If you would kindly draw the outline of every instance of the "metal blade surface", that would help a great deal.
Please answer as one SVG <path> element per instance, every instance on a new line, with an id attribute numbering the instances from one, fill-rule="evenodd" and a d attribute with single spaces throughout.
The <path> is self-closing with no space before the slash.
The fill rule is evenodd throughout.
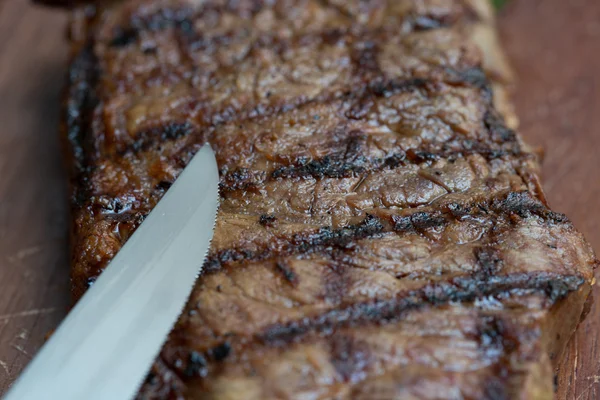
<path id="1" fill-rule="evenodd" d="M 93 285 L 76 305 L 4 398 L 8 400 L 23 399 L 105 399 L 116 400 L 133 398 L 187 300 L 209 249 L 219 202 L 218 187 L 219 180 L 217 164 L 212 150 L 207 144 L 197 153 L 183 172 Z"/>

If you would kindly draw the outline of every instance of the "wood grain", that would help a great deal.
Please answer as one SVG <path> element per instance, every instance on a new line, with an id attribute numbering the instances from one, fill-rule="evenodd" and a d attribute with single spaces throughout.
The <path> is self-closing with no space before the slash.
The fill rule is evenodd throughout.
<path id="1" fill-rule="evenodd" d="M 512 0 L 501 14 L 500 25 L 503 41 L 519 79 L 515 101 L 521 121 L 521 132 L 530 143 L 542 146 L 545 151 L 543 176 L 544 186 L 551 206 L 556 210 L 565 213 L 585 235 L 596 250 L 600 250 L 600 120 L 600 3 L 596 0 Z M 595 400 L 600 398 L 600 309 L 600 289 L 597 284 L 594 291 L 596 300 L 590 313 L 572 340 L 562 364 L 557 395 L 558 399 Z"/>
<path id="2" fill-rule="evenodd" d="M 54 328 L 65 314 L 69 303 L 67 242 L 68 213 L 64 172 L 62 168 L 57 130 L 60 95 L 67 63 L 67 47 L 64 38 L 65 12 L 32 6 L 25 0 L 0 0 L 0 393 L 4 392 L 42 343 L 46 334 Z M 600 249 L 600 179 L 596 176 L 600 168 L 600 107 L 600 51 L 600 3 L 596 0 L 511 0 L 500 16 L 500 27 L 504 42 L 519 78 L 515 99 L 522 123 L 521 130 L 528 141 L 544 147 L 546 151 L 544 170 L 546 190 L 553 209 L 567 213 L 596 249 Z M 590 400 L 600 397 L 600 309 L 595 305 L 571 343 L 562 364 L 557 395 L 559 399 Z M 596 288 L 596 299 L 600 299 L 600 290 Z"/>
<path id="3" fill-rule="evenodd" d="M 60 320 L 66 312 L 69 299 L 67 245 L 67 231 L 68 213 L 66 202 L 65 176 L 62 170 L 57 128 L 60 96 L 66 61 L 66 46 L 64 40 L 65 13 L 33 7 L 23 0 L 0 1 L 0 393 L 2 393 L 43 342 L 45 336 Z"/>

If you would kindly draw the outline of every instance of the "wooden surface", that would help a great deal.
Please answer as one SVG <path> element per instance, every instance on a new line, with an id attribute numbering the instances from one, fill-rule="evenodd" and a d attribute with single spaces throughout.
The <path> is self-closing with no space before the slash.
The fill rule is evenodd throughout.
<path id="1" fill-rule="evenodd" d="M 500 24 L 503 42 L 519 78 L 515 102 L 521 121 L 521 132 L 529 143 L 543 146 L 546 155 L 544 163 L 543 182 L 551 207 L 567 214 L 600 254 L 600 128 L 600 23 L 600 0 L 511 0 L 501 15 Z M 600 309 L 600 292 L 598 284 L 595 289 L 596 304 L 572 340 L 561 366 L 558 399 L 591 400 L 600 399 Z"/>
<path id="2" fill-rule="evenodd" d="M 0 0 L 0 393 L 2 393 L 43 342 L 45 336 L 60 320 L 66 312 L 69 300 L 67 242 L 67 213 L 65 178 L 62 169 L 57 129 L 61 90 L 67 53 L 64 37 L 65 13 L 29 6 L 26 0 Z"/>
<path id="3" fill-rule="evenodd" d="M 54 328 L 66 312 L 69 302 L 67 240 L 68 215 L 65 182 L 57 131 L 59 104 L 67 54 L 64 32 L 66 16 L 63 12 L 30 6 L 25 0 L 0 0 L 0 394 L 4 391 L 42 343 L 47 332 Z M 530 143 L 543 146 L 547 152 L 544 170 L 546 191 L 553 208 L 567 214 L 599 251 L 600 244 L 600 130 L 600 2 L 593 0 L 512 0 L 500 15 L 500 26 L 504 42 L 520 80 L 515 100 L 522 123 L 521 131 Z M 592 400 L 600 397 L 600 307 L 595 306 L 572 341 L 561 367 L 558 399 Z M 600 292 L 596 289 L 596 297 L 600 302 Z"/>

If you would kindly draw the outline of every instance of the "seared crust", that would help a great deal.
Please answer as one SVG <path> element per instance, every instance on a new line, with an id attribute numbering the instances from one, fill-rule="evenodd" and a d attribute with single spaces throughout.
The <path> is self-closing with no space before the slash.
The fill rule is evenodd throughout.
<path id="1" fill-rule="evenodd" d="M 189 302 L 140 393 L 140 398 L 428 398 L 548 398 L 552 392 L 552 366 L 579 321 L 597 262 L 591 248 L 564 215 L 549 210 L 537 177 L 538 159 L 514 131 L 516 120 L 507 101 L 512 76 L 496 43 L 493 18 L 487 0 L 424 1 L 246 0 L 131 0 L 96 9 L 84 8 L 74 11 L 71 32 L 73 51 L 63 128 L 71 150 L 73 194 L 73 292 L 76 299 L 88 288 L 206 140 L 217 154 L 221 176 L 221 205 L 211 252 Z"/>

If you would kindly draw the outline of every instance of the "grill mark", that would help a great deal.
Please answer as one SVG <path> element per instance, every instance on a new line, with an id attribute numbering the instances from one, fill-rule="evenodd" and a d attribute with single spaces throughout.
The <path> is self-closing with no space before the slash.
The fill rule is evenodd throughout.
<path id="1" fill-rule="evenodd" d="M 372 95 L 378 97 L 384 97 L 419 88 L 426 88 L 427 86 L 435 84 L 437 81 L 432 79 L 418 78 L 407 78 L 403 79 L 389 79 L 385 80 L 381 79 L 375 79 L 367 84 L 367 95 Z M 349 116 L 353 118 L 353 115 Z"/>
<path id="2" fill-rule="evenodd" d="M 462 20 L 468 23 L 474 23 L 481 22 L 481 18 L 469 3 L 462 0 L 459 3 L 463 9 L 464 12 L 459 19 L 450 19 L 448 15 L 437 17 L 431 14 L 419 15 L 414 15 L 412 18 L 413 29 L 422 31 L 443 28 L 447 28 L 451 27 Z"/>
<path id="3" fill-rule="evenodd" d="M 340 249 L 351 245 L 352 241 L 373 236 L 385 232 L 386 228 L 383 221 L 376 217 L 368 214 L 362 222 L 335 230 L 329 227 L 323 227 L 315 232 L 296 234 L 291 237 L 271 241 L 270 246 L 260 251 L 253 251 L 246 249 L 226 249 L 208 257 L 203 270 L 207 273 L 218 271 L 223 265 L 242 260 L 262 260 L 279 255 L 302 254 L 312 253 L 327 247 Z"/>
<path id="4" fill-rule="evenodd" d="M 139 31 L 131 27 L 127 27 L 123 28 L 119 26 L 115 31 L 113 37 L 109 42 L 109 46 L 114 48 L 118 48 L 125 47 L 136 42 L 139 36 Z"/>
<path id="5" fill-rule="evenodd" d="M 144 136 L 141 140 L 126 144 L 120 144 L 115 154 L 104 154 L 108 157 L 122 157 L 128 155 L 136 155 L 141 151 L 153 149 L 175 139 L 196 134 L 203 138 L 208 137 L 214 133 L 215 128 L 226 123 L 239 122 L 256 119 L 260 117 L 266 117 L 289 111 L 306 104 L 314 102 L 325 102 L 336 99 L 335 95 L 324 94 L 310 100 L 302 97 L 295 98 L 288 102 L 284 102 L 279 104 L 269 104 L 249 105 L 248 107 L 238 108 L 228 105 L 218 108 L 216 112 L 213 108 L 207 108 L 206 105 L 202 105 L 201 119 L 194 121 L 197 125 L 195 128 L 182 131 L 179 134 L 168 137 L 163 137 L 160 130 L 155 128 L 146 128 L 134 136 Z M 184 125 L 190 123 L 185 121 L 173 121 L 169 124 L 178 125 Z M 197 143 L 192 143 L 192 146 L 197 146 Z M 159 135 L 152 136 L 152 132 Z M 184 152 L 188 150 L 187 148 L 182 150 Z"/>
<path id="6" fill-rule="evenodd" d="M 429 228 L 441 227 L 449 223 L 448 218 L 441 212 L 422 212 L 418 211 L 406 216 L 396 215 L 392 216 L 394 231 L 399 232 L 421 232 Z"/>
<path id="7" fill-rule="evenodd" d="M 354 48 L 351 54 L 351 59 L 354 65 L 354 74 L 364 79 L 372 80 L 373 78 L 382 76 L 382 72 L 378 60 L 380 49 L 376 42 L 368 40 L 360 44 L 360 48 Z"/>
<path id="8" fill-rule="evenodd" d="M 393 82 L 383 77 L 377 61 L 379 49 L 376 43 L 376 37 L 372 40 L 360 36 L 359 41 L 355 46 L 351 46 L 351 58 L 355 66 L 354 71 L 354 78 L 348 83 L 348 87 L 353 87 L 354 95 L 367 91 L 380 96 L 389 95 L 390 91 L 407 90 L 409 86 L 416 87 L 421 86 L 426 82 L 422 79 L 406 79 L 399 82 Z M 202 114 L 201 125 L 208 127 L 234 121 L 249 119 L 279 113 L 310 102 L 338 98 L 340 94 L 323 94 L 313 99 L 298 98 L 281 104 L 261 104 L 250 107 L 237 108 L 230 105 L 224 105 L 215 109 L 207 108 Z M 445 68 L 444 73 L 448 75 L 449 83 L 460 85 L 468 84 L 477 87 L 489 86 L 484 72 L 478 66 L 462 71 L 456 71 L 450 68 Z M 316 38 L 323 42 L 337 42 L 344 39 L 345 35 L 350 35 L 350 40 L 357 37 L 357 33 L 337 29 L 308 34 L 300 38 L 295 39 L 301 46 L 304 39 L 310 41 Z M 253 47 L 268 47 L 282 52 L 290 47 L 289 40 L 276 38 L 271 35 L 264 35 L 256 40 Z M 182 35 L 187 43 L 190 39 L 189 29 L 190 23 L 188 17 L 184 16 L 175 20 L 180 27 L 188 27 Z M 127 145 L 120 149 L 119 154 L 136 153 L 139 146 L 135 144 Z M 392 33 L 382 29 L 366 30 L 363 35 L 392 35 Z M 151 139 L 151 144 L 157 143 L 160 139 Z M 351 91 L 346 91 L 345 96 L 352 95 Z M 129 27 L 123 30 L 129 32 Z M 156 25 L 163 26 L 162 22 Z"/>
<path id="9" fill-rule="evenodd" d="M 275 268 L 283 277 L 288 283 L 294 287 L 298 286 L 298 277 L 292 268 L 284 262 L 278 261 L 275 264 Z"/>
<path id="10" fill-rule="evenodd" d="M 410 162 L 417 164 L 443 157 L 458 157 L 473 153 L 486 154 L 490 159 L 508 154 L 504 151 L 487 148 L 480 143 L 469 141 L 464 142 L 470 150 L 437 152 L 409 149 L 406 154 L 399 152 L 383 159 L 368 160 L 358 152 L 367 138 L 356 131 L 346 140 L 346 148 L 342 155 L 338 152 L 319 159 L 290 166 L 281 167 L 274 171 L 270 177 L 263 171 L 255 171 L 248 169 L 239 169 L 226 174 L 222 179 L 220 184 L 223 191 L 242 189 L 272 179 L 291 177 L 347 177 L 357 173 L 374 171 L 386 168 L 392 169 Z M 136 153 L 148 150 L 171 140 L 187 136 L 194 136 L 193 142 L 183 148 L 179 153 L 183 154 L 188 153 L 212 133 L 210 129 L 201 129 L 186 121 L 173 121 L 143 130 L 137 135 L 138 139 L 117 153 L 120 158 L 129 153 Z M 372 82 L 368 89 L 375 96 L 386 96 L 408 90 L 426 87 L 433 83 L 423 79 L 407 79 L 405 80 L 394 80 L 386 83 Z M 360 118 L 368 111 L 370 94 L 359 98 L 347 114 L 351 118 Z M 275 113 L 275 108 L 261 110 L 253 117 Z M 345 96 L 351 99 L 356 98 L 356 94 Z M 500 120 L 497 124 L 499 130 L 502 125 Z M 182 159 L 190 159 L 189 154 Z M 174 154 L 173 159 L 179 158 Z M 168 181 L 162 185 L 169 185 Z"/>
<path id="11" fill-rule="evenodd" d="M 225 174 L 220 182 L 220 186 L 223 195 L 236 190 L 245 190 L 275 180 L 284 179 L 307 178 L 311 177 L 316 179 L 331 178 L 343 178 L 361 176 L 388 169 L 392 170 L 399 167 L 411 165 L 417 165 L 442 159 L 458 159 L 473 155 L 480 155 L 488 161 L 504 157 L 527 158 L 531 154 L 522 152 L 516 141 L 514 146 L 510 142 L 508 150 L 498 146 L 488 146 L 483 143 L 470 140 L 464 140 L 460 142 L 462 148 L 458 150 L 440 148 L 420 149 L 409 149 L 405 152 L 400 150 L 384 158 L 369 158 L 359 152 L 361 145 L 361 138 L 349 138 L 346 142 L 347 149 L 352 148 L 351 152 L 345 151 L 340 151 L 315 159 L 308 161 L 300 159 L 296 164 L 278 167 L 269 174 L 265 171 L 241 168 Z M 447 146 L 442 143 L 441 147 Z"/>
<path id="12" fill-rule="evenodd" d="M 522 218 L 527 218 L 534 215 L 557 224 L 562 223 L 570 223 L 569 219 L 563 214 L 552 211 L 546 207 L 543 203 L 536 199 L 528 192 L 510 192 L 505 198 L 499 199 L 493 199 L 492 204 L 492 208 L 500 212 L 515 214 Z"/>
<path id="13" fill-rule="evenodd" d="M 388 165 L 387 159 L 371 162 L 364 156 L 360 154 L 360 150 L 366 143 L 367 137 L 363 135 L 359 136 L 352 136 L 351 132 L 348 138 L 345 142 L 345 148 L 340 152 L 317 159 L 306 162 L 301 161 L 296 165 L 280 167 L 274 170 L 270 175 L 270 179 L 306 177 L 322 178 L 326 177 L 333 178 L 341 178 L 351 176 L 364 172 L 369 164 L 375 164 L 368 170 L 377 169 L 377 164 Z M 401 154 L 389 157 L 389 159 L 403 158 L 405 157 Z"/>
<path id="14" fill-rule="evenodd" d="M 586 281 L 581 275 L 568 275 L 551 272 L 531 272 L 489 277 L 480 279 L 478 274 L 455 277 L 446 281 L 431 284 L 419 289 L 401 292 L 393 299 L 346 304 L 336 309 L 326 311 L 321 314 L 281 324 L 274 324 L 263 329 L 259 333 L 239 336 L 225 342 L 239 354 L 256 346 L 281 347 L 294 343 L 300 343 L 313 337 L 327 337 L 331 350 L 331 361 L 338 372 L 347 380 L 360 379 L 362 372 L 361 366 L 369 361 L 369 351 L 361 352 L 361 342 L 347 342 L 340 329 L 378 324 L 398 323 L 402 321 L 408 313 L 430 307 L 437 307 L 456 302 L 473 302 L 479 299 L 498 296 L 509 293 L 516 295 L 545 294 L 552 304 L 576 290 Z M 511 333 L 511 327 L 506 325 L 502 316 L 478 313 L 477 318 L 477 328 L 474 339 L 478 342 L 482 357 L 495 360 L 493 364 L 499 368 L 511 364 L 505 361 L 519 346 L 519 339 Z M 210 366 L 203 370 L 200 376 L 205 377 L 209 372 Z M 500 377 L 497 383 L 500 388 L 503 381 Z M 206 352 L 211 355 L 211 349 Z M 473 334 L 466 333 L 467 337 Z"/>
<path id="15" fill-rule="evenodd" d="M 383 159 L 370 159 L 359 151 L 365 147 L 367 137 L 356 131 L 348 133 L 345 142 L 346 149 L 329 154 L 317 159 L 309 160 L 301 159 L 294 164 L 277 167 L 269 176 L 265 171 L 240 168 L 226 174 L 221 182 L 221 188 L 224 192 L 247 188 L 280 178 L 303 178 L 312 177 L 317 179 L 350 177 L 365 173 L 369 173 L 388 168 L 390 169 L 411 164 L 419 164 L 440 159 L 454 159 L 476 154 L 482 155 L 487 161 L 507 156 L 513 156 L 519 158 L 530 157 L 529 153 L 523 153 L 515 132 L 507 128 L 502 118 L 490 106 L 484 117 L 484 125 L 488 132 L 493 144 L 489 144 L 484 140 L 465 139 L 458 142 L 459 149 L 449 149 L 446 143 L 437 144 L 429 148 L 401 150 Z M 424 87 L 431 82 L 420 79 L 410 79 L 402 82 L 390 82 L 385 85 L 375 82 L 369 88 L 375 96 L 383 97 L 403 91 Z M 365 117 L 374 103 L 368 95 L 357 101 L 345 114 L 350 119 L 360 119 Z"/>
<path id="16" fill-rule="evenodd" d="M 459 71 L 447 69 L 446 72 L 450 75 L 451 79 L 449 81 L 456 84 L 468 84 L 483 90 L 491 101 L 491 83 L 485 71 L 480 67 L 473 67 L 467 69 L 463 71 Z"/>
<path id="17" fill-rule="evenodd" d="M 552 211 L 526 191 L 512 192 L 480 202 L 476 201 L 470 204 L 450 203 L 442 205 L 440 209 L 421 211 L 414 211 L 389 216 L 388 220 L 368 214 L 362 222 L 335 230 L 330 227 L 323 227 L 315 232 L 299 233 L 289 237 L 280 237 L 276 238 L 259 251 L 242 248 L 231 248 L 222 250 L 208 257 L 204 269 L 207 273 L 217 272 L 222 266 L 241 261 L 258 261 L 280 256 L 298 254 L 308 254 L 320 251 L 342 250 L 352 245 L 352 241 L 365 238 L 392 231 L 400 233 L 420 233 L 431 228 L 443 227 L 452 220 L 460 219 L 467 215 L 476 215 L 490 217 L 490 215 L 514 215 L 524 219 L 535 216 L 554 224 L 571 224 L 566 216 Z M 146 214 L 138 210 L 134 210 L 121 199 L 112 200 L 102 197 L 94 197 L 94 201 L 89 206 L 106 215 L 108 219 L 127 224 L 127 231 L 132 232 L 141 224 Z M 495 270 L 493 257 L 484 252 L 475 256 L 490 270 Z M 262 216 L 267 224 L 269 217 Z"/>
<path id="18" fill-rule="evenodd" d="M 146 377 L 138 397 L 143 397 L 144 392 L 159 394 L 171 395 L 177 397 L 182 397 L 185 390 L 184 382 L 182 378 L 179 374 L 175 373 L 176 369 L 171 366 L 160 354 L 155 360 L 150 371 Z"/>
<path id="19" fill-rule="evenodd" d="M 336 28 L 323 28 L 322 30 L 305 32 L 295 36 L 285 38 L 275 34 L 269 33 L 261 33 L 257 35 L 249 45 L 247 54 L 243 58 L 237 61 L 241 61 L 257 50 L 267 48 L 280 56 L 282 56 L 292 48 L 320 44 L 334 45 L 343 43 L 349 45 L 355 42 L 362 43 L 362 36 L 384 35 L 391 37 L 393 33 L 388 29 L 377 28 L 369 29 L 366 27 L 358 27 L 354 30 L 349 27 L 338 27 Z M 203 51 L 209 53 L 214 53 L 216 49 L 230 45 L 235 43 L 235 38 L 239 36 L 246 37 L 247 33 L 244 28 L 238 32 L 231 32 L 221 35 L 207 37 L 192 30 L 191 21 L 185 21 L 183 26 L 188 28 L 179 27 L 182 44 L 188 48 L 188 51 Z"/>
<path id="20" fill-rule="evenodd" d="M 390 300 L 353 304 L 338 309 L 327 311 L 320 315 L 284 324 L 276 324 L 268 327 L 255 336 L 255 340 L 263 344 L 271 346 L 281 346 L 286 345 L 311 332 L 322 334 L 333 333 L 337 328 L 349 326 L 363 325 L 369 323 L 381 323 L 398 322 L 405 316 L 407 312 L 433 306 L 439 306 L 454 302 L 470 302 L 486 296 L 492 296 L 511 291 L 527 291 L 532 290 L 545 293 L 551 302 L 556 302 L 577 289 L 586 281 L 580 276 L 542 272 L 526 274 L 516 274 L 505 276 L 495 276 L 483 281 L 474 277 L 463 277 L 455 278 L 450 281 L 427 286 L 417 290 L 405 292 Z"/>
<path id="21" fill-rule="evenodd" d="M 488 246 L 479 247 L 474 249 L 475 258 L 480 268 L 477 270 L 476 275 L 478 279 L 484 281 L 496 275 L 503 268 L 503 259 L 500 257 L 501 251 L 493 246 Z"/>
<path id="22" fill-rule="evenodd" d="M 484 390 L 484 395 L 486 400 L 508 400 L 511 398 L 511 394 L 508 392 L 508 388 L 505 382 L 499 377 L 503 375 L 502 373 L 498 373 L 489 379 L 486 384 Z"/>
<path id="23" fill-rule="evenodd" d="M 224 266 L 239 261 L 257 261 L 290 255 L 343 250 L 351 247 L 354 241 L 393 231 L 399 233 L 421 233 L 428 229 L 445 226 L 453 220 L 457 220 L 469 215 L 486 217 L 515 215 L 524 219 L 534 216 L 541 218 L 545 221 L 557 224 L 571 224 L 564 215 L 553 212 L 548 209 L 528 192 L 506 192 L 500 196 L 481 202 L 474 202 L 469 204 L 447 203 L 436 209 L 391 215 L 386 219 L 368 214 L 362 222 L 335 230 L 325 226 L 315 232 L 299 233 L 289 237 L 278 237 L 265 244 L 263 249 L 257 251 L 241 248 L 229 248 L 210 255 L 207 259 L 203 271 L 214 273 Z M 480 280 L 493 275 L 501 266 L 501 260 L 496 260 L 493 248 L 478 250 L 475 255 L 486 272 L 479 276 Z"/>
<path id="24" fill-rule="evenodd" d="M 283 178 L 302 178 L 311 177 L 319 179 L 324 178 L 339 178 L 356 176 L 357 174 L 375 172 L 387 168 L 391 169 L 412 164 L 418 165 L 430 161 L 442 159 L 456 159 L 476 154 L 484 156 L 488 161 L 505 156 L 520 156 L 521 152 L 515 153 L 477 145 L 473 146 L 471 141 L 464 141 L 472 148 L 464 150 L 434 150 L 430 151 L 410 149 L 405 152 L 399 151 L 385 158 L 368 160 L 366 156 L 357 154 L 351 159 L 347 159 L 344 154 L 327 155 L 321 158 L 305 163 L 300 163 L 296 165 L 281 167 L 272 172 L 270 177 L 274 179 Z M 259 176 L 254 171 L 246 170 L 250 175 Z"/>
<path id="25" fill-rule="evenodd" d="M 239 109 L 229 105 L 220 108 L 216 111 L 207 109 L 201 113 L 202 119 L 195 122 L 199 125 L 195 127 L 188 121 L 176 121 L 139 131 L 135 136 L 141 138 L 132 143 L 120 144 L 117 148 L 116 156 L 121 157 L 130 154 L 134 155 L 144 150 L 148 150 L 173 139 L 194 134 L 210 136 L 214 135 L 214 131 L 217 126 L 227 123 L 238 122 L 271 116 L 293 110 L 295 108 L 310 104 L 331 102 L 337 100 L 350 100 L 357 99 L 359 102 L 369 96 L 385 97 L 405 91 L 426 87 L 438 81 L 419 78 L 391 79 L 384 82 L 380 75 L 370 80 L 360 80 L 356 82 L 348 82 L 348 85 L 357 84 L 352 92 L 336 93 L 323 93 L 311 99 L 298 97 L 286 102 L 281 103 L 252 105 Z M 160 128 L 169 125 L 190 125 L 178 135 L 163 136 Z M 361 111 L 355 108 L 354 113 L 349 114 L 349 118 L 360 118 Z"/>
<path id="26" fill-rule="evenodd" d="M 136 16 L 132 16 L 128 24 L 117 27 L 113 32 L 113 36 L 108 42 L 109 46 L 115 48 L 123 48 L 138 41 L 141 32 L 144 31 L 156 32 L 164 30 L 170 27 L 177 27 L 185 29 L 186 25 L 188 26 L 191 19 L 201 14 L 195 14 L 191 8 L 186 7 L 172 8 L 163 8 L 152 14 L 144 17 Z"/>
<path id="27" fill-rule="evenodd" d="M 273 227 L 277 220 L 277 217 L 274 215 L 261 215 L 259 218 L 259 224 L 266 227 Z"/>
<path id="28" fill-rule="evenodd" d="M 262 332 L 248 337 L 235 337 L 230 343 L 229 339 L 216 347 L 227 346 L 231 353 L 243 354 L 260 347 L 280 348 L 293 343 L 310 343 L 311 339 L 325 338 L 331 363 L 339 374 L 344 382 L 358 382 L 366 377 L 366 368 L 374 361 L 369 344 L 361 339 L 345 334 L 341 329 L 360 327 L 367 327 L 371 324 L 392 324 L 402 322 L 408 313 L 430 307 L 439 307 L 447 304 L 453 300 L 438 303 L 424 304 L 413 304 L 409 302 L 422 293 L 427 293 L 427 288 L 419 290 L 403 293 L 399 297 L 386 301 L 392 306 L 375 308 L 384 313 L 376 315 L 355 315 L 356 319 L 334 318 L 330 326 L 312 325 L 305 330 L 295 331 L 290 338 L 290 333 L 281 329 L 286 325 L 301 323 L 309 326 L 311 322 L 306 319 L 285 324 L 275 324 L 265 328 Z M 475 315 L 476 333 L 463 332 L 464 336 L 476 340 L 482 359 L 493 361 L 493 368 L 506 368 L 510 363 L 505 361 L 519 348 L 519 341 L 513 334 L 502 316 L 479 312 Z M 184 378 L 194 376 L 204 378 L 210 374 L 212 367 L 205 361 L 211 358 L 214 348 L 206 351 L 202 354 L 195 350 L 189 351 L 182 347 L 174 347 L 184 353 L 171 358 L 171 363 L 175 365 L 174 371 Z M 336 312 L 344 312 L 353 307 L 355 312 L 358 306 L 365 306 L 369 304 L 362 303 L 348 306 L 340 310 L 331 310 L 319 316 L 312 317 L 311 321 L 323 323 L 325 318 Z M 519 292 L 529 294 L 533 291 L 544 291 L 545 283 L 539 281 L 532 289 L 515 289 Z M 376 318 L 395 307 L 398 312 L 390 318 Z M 578 281 L 575 277 L 569 276 L 572 291 L 577 289 Z M 542 277 L 537 281 L 560 279 L 563 275 Z M 502 379 L 497 379 L 493 388 L 494 392 L 502 386 Z M 514 281 L 522 281 L 521 276 L 514 276 Z M 478 295 L 468 296 L 479 300 Z M 185 365 L 180 364 L 187 358 Z M 402 303 L 406 297 L 410 300 Z M 506 375 L 496 374 L 501 377 Z M 273 337 L 274 332 L 277 336 Z"/>
<path id="29" fill-rule="evenodd" d="M 142 151 L 147 150 L 152 146 L 158 143 L 163 143 L 185 136 L 189 136 L 193 134 L 200 136 L 199 141 L 205 141 L 205 134 L 203 138 L 199 129 L 187 121 L 183 122 L 178 122 L 172 121 L 140 131 L 137 133 L 135 141 L 127 146 L 125 151 L 121 151 L 117 152 L 119 157 L 123 157 L 129 151 L 136 153 Z"/>
<path id="30" fill-rule="evenodd" d="M 72 170 L 73 189 L 72 201 L 74 205 L 82 205 L 89 197 L 89 191 L 88 176 L 93 168 L 89 165 L 93 152 L 90 145 L 90 136 L 93 132 L 92 125 L 93 111 L 99 102 L 96 91 L 100 73 L 98 60 L 93 51 L 93 43 L 90 41 L 82 48 L 72 61 L 68 74 L 67 92 L 63 110 L 65 125 L 65 140 L 70 151 Z"/>
<path id="31" fill-rule="evenodd" d="M 214 347 L 210 350 L 209 351 L 210 358 L 215 361 L 220 362 L 227 358 L 230 355 L 231 351 L 231 346 L 228 341 L 226 341 Z"/>
<path id="32" fill-rule="evenodd" d="M 240 168 L 228 173 L 221 177 L 219 184 L 220 191 L 222 195 L 229 191 L 241 189 L 246 189 L 252 186 L 259 184 L 267 179 L 267 173 L 264 171 L 251 170 L 247 168 Z"/>
<path id="33" fill-rule="evenodd" d="M 370 355 L 369 346 L 366 342 L 343 335 L 335 335 L 330 338 L 331 354 L 331 361 L 335 369 L 339 374 L 344 382 L 356 382 L 362 380 L 366 375 L 364 370 L 372 361 Z"/>
<path id="34" fill-rule="evenodd" d="M 240 2 L 227 2 L 222 6 L 215 4 L 207 4 L 195 10 L 188 6 L 163 8 L 152 14 L 142 17 L 135 15 L 131 16 L 130 20 L 123 25 L 116 27 L 111 37 L 108 41 L 108 46 L 115 48 L 124 48 L 137 41 L 142 31 L 158 32 L 171 27 L 175 27 L 192 36 L 203 46 L 209 47 L 230 42 L 230 35 L 219 35 L 208 40 L 194 30 L 193 21 L 209 13 L 220 13 L 229 12 L 242 17 L 253 17 L 265 8 L 269 8 L 272 3 L 262 0 L 253 0 L 248 7 L 239 6 Z M 479 18 L 468 5 L 462 4 L 464 11 L 460 18 L 448 18 L 451 16 L 436 16 L 429 14 L 423 15 L 407 14 L 400 17 L 398 22 L 406 22 L 413 32 L 423 31 L 451 27 L 463 20 L 468 23 L 477 22 Z M 320 1 L 322 7 L 333 9 L 350 21 L 347 27 L 349 29 L 360 24 L 352 21 L 353 15 L 337 5 L 325 0 Z"/>
<path id="35" fill-rule="evenodd" d="M 67 127 L 67 136 L 74 148 L 73 150 L 76 161 L 83 165 L 84 151 L 86 135 L 89 134 L 90 119 L 89 119 L 91 112 L 97 103 L 95 90 L 99 75 L 98 66 L 98 61 L 93 51 L 93 47 L 92 43 L 87 43 L 75 57 L 70 67 L 68 75 L 69 79 L 68 83 L 69 89 L 67 105 L 65 111 L 65 119 Z"/>
<path id="36" fill-rule="evenodd" d="M 127 154 L 136 154 L 142 150 L 146 150 L 166 141 L 194 133 L 199 129 L 202 134 L 213 127 L 229 122 L 249 120 L 264 116 L 269 116 L 288 111 L 300 106 L 311 103 L 329 102 L 335 100 L 358 99 L 356 106 L 348 112 L 348 119 L 359 119 L 368 112 L 370 100 L 368 96 L 385 97 L 405 91 L 428 87 L 436 84 L 437 80 L 418 78 L 392 79 L 385 79 L 381 73 L 376 60 L 378 49 L 374 42 L 366 40 L 363 44 L 371 43 L 371 46 L 366 46 L 362 49 L 357 49 L 355 75 L 353 82 L 348 82 L 349 86 L 360 85 L 352 90 L 342 93 L 324 93 L 312 99 L 296 98 L 287 102 L 268 104 L 253 105 L 239 109 L 229 105 L 225 105 L 217 110 L 207 109 L 201 113 L 202 119 L 196 122 L 200 125 L 195 130 L 188 121 L 172 121 L 170 125 L 190 125 L 180 134 L 164 137 L 160 127 L 147 128 L 134 136 L 140 138 L 132 143 L 124 144 L 118 144 L 116 156 L 121 157 Z M 490 86 L 484 71 L 479 66 L 462 71 L 446 68 L 445 72 L 448 76 L 446 83 L 457 85 L 469 85 L 484 90 Z M 325 36 L 333 35 L 333 39 L 338 40 L 347 33 L 337 30 L 329 32 L 322 32 L 318 35 L 323 41 Z M 502 120 L 498 118 L 490 120 L 490 126 L 494 126 L 497 130 L 501 130 Z M 269 46 L 287 47 L 277 41 Z M 491 96 L 486 96 L 485 100 L 491 108 Z M 373 35 L 377 31 L 368 31 Z M 311 33 L 310 37 L 318 36 Z"/>
<path id="37" fill-rule="evenodd" d="M 495 400 L 508 400 L 510 397 L 507 391 L 506 377 L 507 367 L 511 365 L 510 360 L 511 355 L 518 349 L 519 345 L 518 341 L 510 333 L 506 326 L 506 322 L 499 315 L 487 315 L 482 317 L 478 320 L 477 333 L 477 339 L 479 343 L 479 350 L 484 358 L 491 359 L 496 359 L 496 363 L 492 368 L 496 371 L 489 380 L 484 390 L 484 395 L 486 399 Z"/>

